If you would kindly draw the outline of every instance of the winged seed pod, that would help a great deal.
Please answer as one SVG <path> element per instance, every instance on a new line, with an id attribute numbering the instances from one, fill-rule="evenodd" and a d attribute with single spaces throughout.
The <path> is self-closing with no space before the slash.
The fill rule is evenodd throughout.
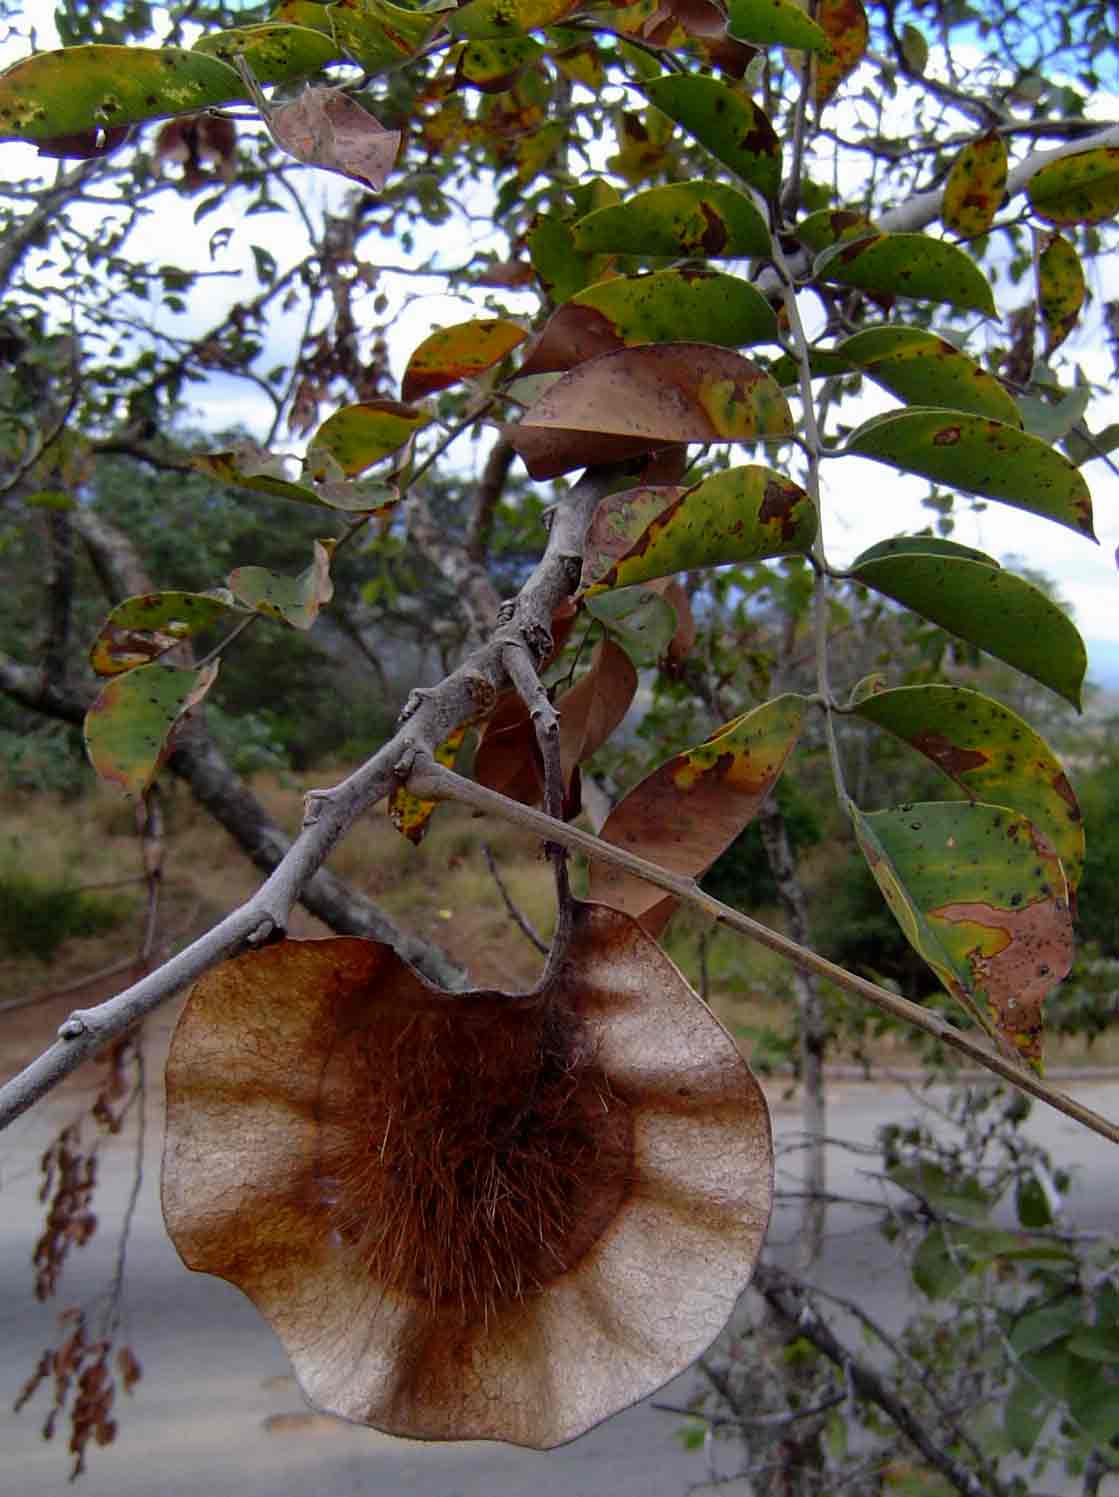
<path id="1" fill-rule="evenodd" d="M 729 1037 L 666 957 L 628 916 L 599 905 L 576 904 L 567 949 L 534 993 L 441 992 L 380 943 L 354 938 L 285 942 L 226 962 L 197 984 L 179 1023 L 168 1060 L 163 1206 L 167 1227 L 187 1267 L 225 1277 L 249 1295 L 284 1343 L 307 1399 L 325 1411 L 399 1435 L 436 1439 L 498 1439 L 542 1449 L 568 1441 L 681 1372 L 718 1334 L 750 1276 L 764 1236 L 772 1201 L 772 1140 L 764 1095 Z"/>

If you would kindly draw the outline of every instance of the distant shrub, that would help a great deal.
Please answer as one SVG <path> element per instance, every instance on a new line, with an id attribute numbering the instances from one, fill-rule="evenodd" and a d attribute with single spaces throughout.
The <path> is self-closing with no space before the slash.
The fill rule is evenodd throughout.
<path id="1" fill-rule="evenodd" d="M 0 872 L 0 953 L 8 957 L 32 955 L 48 964 L 65 940 L 99 934 L 120 924 L 131 912 L 130 901 L 119 897 L 112 898 L 84 892 L 71 886 L 39 880 L 22 873 L 7 870 Z"/>

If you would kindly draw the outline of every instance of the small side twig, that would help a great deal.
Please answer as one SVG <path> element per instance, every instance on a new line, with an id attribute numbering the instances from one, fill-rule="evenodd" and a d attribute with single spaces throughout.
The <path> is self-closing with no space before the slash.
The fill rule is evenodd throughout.
<path id="1" fill-rule="evenodd" d="M 487 842 L 481 842 L 481 849 L 483 856 L 510 918 L 541 955 L 547 955 L 549 948 L 547 943 L 540 936 L 532 924 L 512 899 L 501 873 L 491 848 Z"/>

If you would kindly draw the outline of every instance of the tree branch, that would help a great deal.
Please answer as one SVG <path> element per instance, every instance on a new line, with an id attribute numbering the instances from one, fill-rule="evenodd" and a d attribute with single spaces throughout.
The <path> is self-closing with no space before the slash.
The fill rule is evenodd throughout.
<path id="1" fill-rule="evenodd" d="M 493 638 L 436 687 L 412 693 L 393 738 L 338 787 L 308 794 L 302 830 L 286 851 L 269 835 L 277 860 L 266 882 L 246 903 L 148 977 L 94 1009 L 75 1012 L 60 1028 L 58 1041 L 0 1090 L 0 1128 L 8 1125 L 92 1055 L 219 962 L 244 949 L 279 938 L 285 931 L 292 907 L 315 879 L 332 878 L 320 869 L 328 854 L 356 819 L 407 778 L 416 762 L 424 762 L 451 732 L 490 709 L 507 680 L 502 658 L 510 644 L 524 645 L 541 656 L 555 610 L 577 588 L 585 532 L 594 509 L 614 481 L 615 469 L 589 470 L 556 509 L 545 552 L 516 599 L 503 605 Z M 40 673 L 0 659 L 0 684 L 27 702 L 38 695 Z M 188 764 L 206 763 L 197 751 L 188 755 Z M 57 697 L 58 687 L 43 686 Z"/>
<path id="2" fill-rule="evenodd" d="M 632 853 L 473 782 L 427 758 L 417 757 L 408 785 L 412 792 L 425 798 L 454 800 L 524 827 L 542 837 L 637 876 L 808 971 L 821 976 L 957 1051 L 1027 1094 L 1042 1101 L 1113 1142 L 1119 1143 L 1119 1126 L 1055 1088 L 1024 1067 L 984 1047 L 935 1013 L 845 969 L 707 894 L 692 879 L 672 873 Z"/>

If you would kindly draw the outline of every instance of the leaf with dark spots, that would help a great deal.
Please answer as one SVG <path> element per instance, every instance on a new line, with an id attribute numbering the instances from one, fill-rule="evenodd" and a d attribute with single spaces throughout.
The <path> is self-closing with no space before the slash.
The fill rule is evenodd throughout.
<path id="1" fill-rule="evenodd" d="M 38 155 L 58 159 L 98 159 L 109 155 L 125 143 L 131 133 L 130 126 L 123 125 L 108 128 L 98 127 L 37 141 Z"/>
<path id="2" fill-rule="evenodd" d="M 1087 661 L 1085 645 L 1071 619 L 1039 589 L 1013 572 L 930 546 L 926 554 L 917 549 L 866 555 L 851 566 L 852 577 L 1047 685 L 1079 709 Z"/>
<path id="3" fill-rule="evenodd" d="M 869 26 L 862 0 L 819 0 L 814 13 L 816 23 L 827 38 L 827 48 L 813 56 L 811 63 L 814 85 L 814 97 L 817 108 L 821 109 L 832 98 L 842 82 L 852 73 L 862 60 L 869 42 Z"/>
<path id="4" fill-rule="evenodd" d="M 233 69 L 215 58 L 182 49 L 93 44 L 36 53 L 0 73 L 0 138 L 50 142 L 60 137 L 85 136 L 91 131 L 113 131 L 125 125 L 166 115 L 187 113 L 247 99 L 246 87 Z"/>
<path id="5" fill-rule="evenodd" d="M 141 665 L 108 681 L 86 714 L 84 732 L 87 753 L 98 775 L 136 798 L 145 793 L 169 752 L 172 731 L 185 714 L 204 697 L 216 679 L 219 665 L 215 663 L 194 669 L 181 669 L 160 664 Z"/>
<path id="6" fill-rule="evenodd" d="M 686 339 L 733 347 L 776 339 L 777 319 L 767 300 L 746 281 L 716 272 L 691 268 L 628 276 L 617 276 L 582 290 L 551 316 L 519 370 L 519 375 L 567 369 L 589 358 L 624 346 Z"/>
<path id="7" fill-rule="evenodd" d="M 646 530 L 650 522 L 676 501 L 686 490 L 678 485 L 643 485 L 607 496 L 596 507 L 585 541 L 581 580 L 581 588 L 586 589 L 606 575 L 614 563 L 629 552 Z"/>
<path id="8" fill-rule="evenodd" d="M 621 203 L 598 205 L 574 226 L 575 249 L 585 253 L 633 254 L 646 258 L 675 258 L 685 254 L 736 258 L 766 254 L 770 247 L 769 233 L 761 213 L 745 194 L 721 182 L 696 181 L 651 188 Z"/>
<path id="9" fill-rule="evenodd" d="M 940 407 L 988 417 L 1019 428 L 1023 422 L 1017 404 L 999 380 L 944 339 L 922 329 L 889 325 L 867 328 L 842 341 L 834 352 L 911 406 Z"/>
<path id="10" fill-rule="evenodd" d="M 1059 226 L 1090 225 L 1115 217 L 1119 210 L 1119 147 L 1111 145 L 1098 147 L 1064 156 L 1044 166 L 1030 179 L 1026 190 L 1033 210 L 1043 221 Z"/>
<path id="11" fill-rule="evenodd" d="M 881 295 L 902 295 L 918 300 L 950 304 L 962 310 L 975 310 L 992 317 L 997 314 L 991 286 L 971 258 L 957 246 L 920 233 L 881 233 L 869 238 L 860 238 L 823 250 L 816 262 L 816 273 L 823 280 Z"/>
<path id="12" fill-rule="evenodd" d="M 1041 1005 L 1046 995 L 1068 972 L 1072 957 L 1072 929 L 1065 877 L 1059 858 L 1029 820 L 1002 806 L 959 802 L 918 804 L 870 814 L 853 812 L 858 840 L 873 874 L 909 942 L 963 1007 L 1011 1052 L 1041 1070 Z"/>
<path id="13" fill-rule="evenodd" d="M 1072 896 L 1080 883 L 1085 851 L 1084 831 L 1078 801 L 1055 755 L 1041 736 L 1006 706 L 980 693 L 958 686 L 935 685 L 897 688 L 868 696 L 855 707 L 856 715 L 896 735 L 934 763 L 972 799 L 1008 807 L 1026 817 L 1060 858 Z"/>
<path id="14" fill-rule="evenodd" d="M 601 837 L 683 876 L 698 878 L 751 821 L 778 778 L 800 734 L 805 706 L 804 698 L 784 694 L 731 721 L 705 742 L 670 759 L 630 791 L 614 809 L 602 829 Z M 676 903 L 661 890 L 610 866 L 592 861 L 590 868 L 590 897 L 628 912 L 654 933 L 663 928 Z"/>
<path id="15" fill-rule="evenodd" d="M 594 580 L 587 592 L 593 593 L 697 568 L 791 554 L 808 554 L 815 537 L 818 519 L 814 504 L 800 487 L 774 470 L 753 465 L 730 469 L 697 483 L 652 516 L 628 550 Z"/>
<path id="16" fill-rule="evenodd" d="M 173 591 L 140 595 L 126 599 L 115 606 L 101 627 L 90 651 L 90 663 L 97 674 L 105 676 L 116 675 L 150 662 L 187 641 L 229 615 L 238 613 L 229 594 Z"/>
<path id="17" fill-rule="evenodd" d="M 1008 169 L 1007 145 L 1002 136 L 992 131 L 962 148 L 952 165 L 944 191 L 942 217 L 946 226 L 961 236 L 972 237 L 984 234 L 990 227 L 1001 205 L 1005 192 Z"/>
<path id="18" fill-rule="evenodd" d="M 872 418 L 850 435 L 847 450 L 945 485 L 1036 513 L 1094 540 L 1091 494 L 1081 472 L 1061 453 L 1034 436 L 1002 422 L 970 414 L 946 414 L 943 410 L 914 407 Z"/>
<path id="19" fill-rule="evenodd" d="M 647 81 L 642 87 L 655 105 L 679 124 L 735 174 L 772 200 L 780 189 L 782 164 L 781 145 L 771 123 L 746 92 L 719 80 L 694 74 L 671 74 Z"/>

